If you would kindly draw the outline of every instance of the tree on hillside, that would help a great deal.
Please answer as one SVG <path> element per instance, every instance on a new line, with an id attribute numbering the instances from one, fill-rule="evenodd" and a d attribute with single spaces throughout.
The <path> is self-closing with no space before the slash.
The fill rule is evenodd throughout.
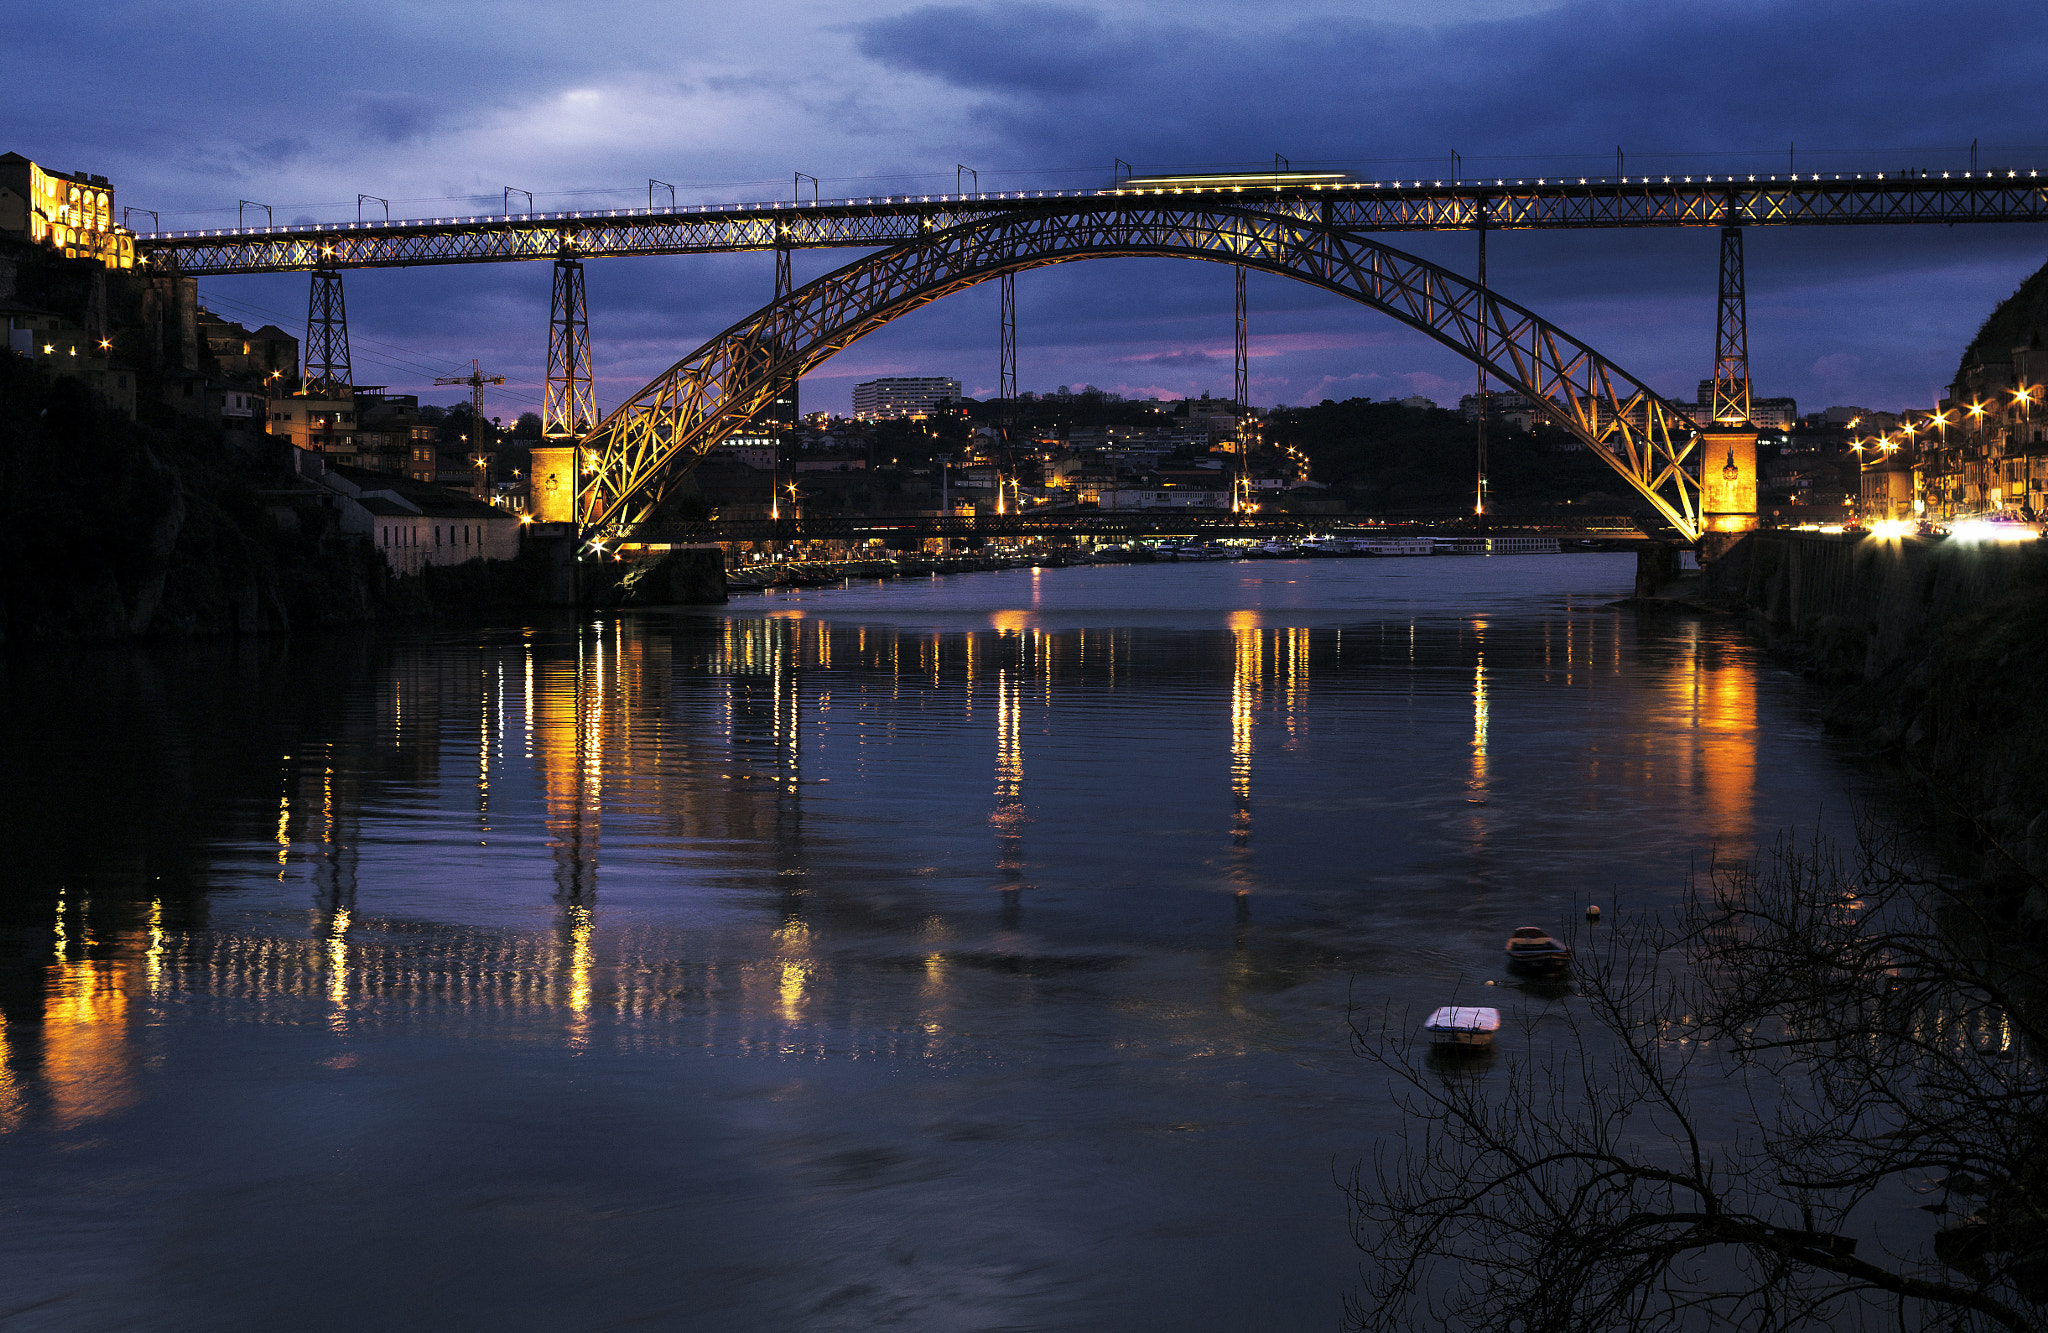
<path id="1" fill-rule="evenodd" d="M 1361 398 L 1274 411 L 1266 421 L 1266 436 L 1273 443 L 1297 448 L 1309 459 L 1313 479 L 1339 488 L 1366 509 L 1469 509 L 1475 477 L 1475 425 L 1456 412 Z M 1560 433 L 1510 434 L 1497 428 L 1490 443 L 1490 487 L 1496 499 L 1505 504 L 1580 501 L 1598 494 L 1611 512 L 1646 512 L 1647 506 L 1614 471 L 1587 450 L 1570 448 L 1571 441 Z"/>
<path id="2" fill-rule="evenodd" d="M 1822 847 L 1779 847 L 1750 865 L 1720 866 L 1692 892 L 1677 923 L 1620 928 L 1582 961 L 1576 994 L 1533 1023 L 1501 1068 L 1446 1068 L 1393 1030 L 1357 1028 L 1356 1048 L 1389 1075 L 1415 1126 L 1401 1146 L 1351 1174 L 1355 1239 L 1371 1260 L 1350 1313 L 1358 1329 L 1549 1330 L 1576 1333 L 1730 1327 L 1753 1333 L 1872 1326 L 1964 1330 L 2048 1328 L 2048 973 L 2001 908 L 1912 864 L 1894 844 L 1869 839 L 1847 864 Z"/>

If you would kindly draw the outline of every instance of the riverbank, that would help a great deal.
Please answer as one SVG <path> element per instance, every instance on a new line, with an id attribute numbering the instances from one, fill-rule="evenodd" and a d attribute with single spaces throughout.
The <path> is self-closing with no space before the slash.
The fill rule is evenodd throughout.
<path id="1" fill-rule="evenodd" d="M 1929 815 L 1985 852 L 1983 872 L 2038 927 L 2048 923 L 2048 644 L 2048 546 L 2041 542 L 1977 543 L 1921 538 L 1884 540 L 1839 534 L 1751 533 L 1705 571 L 1698 585 L 1703 601 L 1744 614 L 1770 647 L 1795 661 L 1828 692 L 1823 722 L 1832 731 L 1861 738 L 1873 756 L 1897 765 L 1926 800 Z"/>

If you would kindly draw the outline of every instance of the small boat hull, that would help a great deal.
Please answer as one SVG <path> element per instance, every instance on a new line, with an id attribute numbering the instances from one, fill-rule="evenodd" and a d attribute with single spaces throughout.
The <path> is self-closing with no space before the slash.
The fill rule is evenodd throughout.
<path id="1" fill-rule="evenodd" d="M 1491 1046 L 1500 1024 L 1498 1009 L 1492 1008 L 1448 1006 L 1436 1009 L 1422 1027 L 1434 1047 L 1477 1048 Z"/>
<path id="2" fill-rule="evenodd" d="M 1568 970 L 1572 960 L 1572 949 L 1550 936 L 1538 927 L 1529 926 L 1516 929 L 1505 945 L 1506 965 L 1509 970 L 1522 975 L 1555 976 Z"/>

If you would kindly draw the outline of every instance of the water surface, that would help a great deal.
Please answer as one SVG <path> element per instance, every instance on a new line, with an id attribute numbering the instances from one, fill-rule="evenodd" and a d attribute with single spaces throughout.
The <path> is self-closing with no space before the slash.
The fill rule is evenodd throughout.
<path id="1" fill-rule="evenodd" d="M 543 1328 L 1289 1329 L 1334 1327 L 1355 1262 L 1334 1177 L 1399 1125 L 1383 1089 L 1347 1051 L 1347 1005 L 1430 1007 L 1483 989 L 1512 926 L 1575 922 L 1586 902 L 1655 908 L 1716 848 L 1743 848 L 1791 823 L 1842 823 L 1854 776 L 1814 726 L 1813 700 L 1730 625 L 1620 613 L 1633 558 L 1629 556 L 1309 561 L 1017 571 L 779 595 L 722 608 L 488 629 L 19 656 L 7 665 L 4 1005 L 7 1079 L 0 1086 L 0 1309 L 10 1329 Z M 1519 1014 L 1566 1002 L 1495 986 L 1486 999 Z"/>

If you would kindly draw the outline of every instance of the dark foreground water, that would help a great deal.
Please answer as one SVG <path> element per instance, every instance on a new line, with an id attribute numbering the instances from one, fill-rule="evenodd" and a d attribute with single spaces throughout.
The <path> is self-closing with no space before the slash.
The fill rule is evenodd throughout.
<path id="1" fill-rule="evenodd" d="M 1312 1329 L 1334 1327 L 1355 1262 L 1335 1177 L 1399 1124 L 1382 1088 L 1347 1051 L 1346 1007 L 1494 1001 L 1515 1012 L 1570 1002 L 1484 985 L 1512 926 L 1569 924 L 1587 901 L 1654 908 L 1714 846 L 1742 849 L 1792 823 L 1845 823 L 1853 775 L 1818 734 L 1801 682 L 1763 663 L 1733 627 L 1620 613 L 1631 556 L 1120 567 L 1002 573 L 738 602 L 728 609 L 482 631 L 29 656 L 7 664 L 0 1134 L 0 1328 L 15 1329 Z"/>

